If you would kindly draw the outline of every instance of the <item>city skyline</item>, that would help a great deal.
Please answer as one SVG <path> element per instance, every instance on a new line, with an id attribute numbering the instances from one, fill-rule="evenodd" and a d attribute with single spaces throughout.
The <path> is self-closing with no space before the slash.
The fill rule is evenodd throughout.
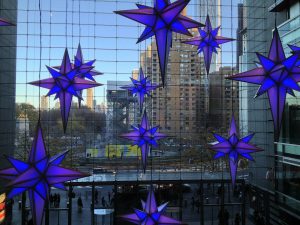
<path id="1" fill-rule="evenodd" d="M 57 65 L 66 45 L 72 57 L 75 55 L 78 43 L 80 42 L 86 60 L 96 58 L 95 68 L 105 74 L 96 78 L 98 82 L 105 84 L 94 91 L 94 96 L 99 104 L 105 102 L 105 92 L 107 80 L 115 80 L 126 81 L 131 75 L 132 70 L 140 67 L 139 55 L 151 41 L 147 41 L 142 44 L 136 45 L 132 39 L 136 36 L 140 27 L 135 24 L 122 18 L 115 17 L 112 12 L 115 5 L 97 2 L 94 3 L 96 8 L 106 6 L 104 9 L 107 14 L 93 16 L 89 18 L 79 16 L 82 21 L 72 19 L 70 14 L 62 14 L 52 9 L 52 15 L 42 17 L 42 23 L 45 24 L 45 28 L 42 27 L 42 47 L 41 72 L 39 72 L 39 28 L 39 16 L 34 4 L 29 6 L 23 1 L 19 1 L 19 9 L 30 8 L 34 13 L 28 17 L 28 21 L 33 21 L 34 30 L 29 34 L 34 41 L 34 48 L 25 46 L 29 43 L 24 39 L 20 39 L 30 31 L 24 26 L 27 19 L 23 15 L 19 13 L 18 18 L 18 36 L 17 61 L 17 94 L 16 98 L 17 102 L 30 102 L 37 108 L 40 102 L 36 97 L 36 91 L 29 87 L 24 83 L 40 78 L 46 78 L 50 76 L 44 65 Z M 102 26 L 100 25 L 93 29 L 88 28 L 83 24 L 93 24 L 96 19 L 99 21 L 106 19 L 117 22 L 119 26 L 124 25 L 129 26 L 131 33 L 119 29 L 118 34 L 122 36 L 124 40 L 116 42 L 110 41 L 108 37 L 115 35 L 116 29 L 108 29 L 106 34 L 97 28 Z M 229 35 L 233 34 L 237 23 L 234 16 L 232 25 L 226 18 L 222 27 L 222 33 Z M 73 3 L 72 7 L 77 9 L 80 15 L 87 13 L 91 3 L 80 2 L 81 10 L 78 9 L 80 3 Z M 199 17 L 199 12 L 195 12 L 193 1 L 187 9 L 187 15 L 199 21 L 203 16 Z M 46 39 L 48 32 L 46 28 L 50 21 L 54 21 L 52 25 L 52 37 Z M 118 8 L 125 8 L 134 5 L 133 2 L 118 3 Z M 230 57 L 224 57 L 228 60 L 223 61 L 223 66 L 227 65 L 229 66 L 234 64 Z M 66 19 L 72 24 L 72 29 L 60 25 L 60 23 L 64 23 Z M 41 9 L 47 11 L 50 7 L 47 3 L 42 1 Z M 231 52 L 230 48 L 236 44 L 230 45 L 222 49 L 225 54 Z M 73 38 L 68 39 L 59 36 L 65 32 Z M 22 59 L 27 55 L 31 55 L 34 57 L 27 61 Z M 232 6 L 233 11 L 233 15 L 237 14 L 237 6 Z M 92 32 L 95 36 L 83 35 L 83 32 Z M 118 56 L 115 51 L 111 51 L 114 47 L 119 49 Z M 53 101 L 49 100 L 50 104 L 50 108 L 54 107 Z M 41 96 L 47 94 L 42 90 L 40 90 Z M 24 98 L 24 91 L 27 95 L 26 101 Z M 28 79 L 24 80 L 26 74 L 28 74 Z M 48 44 L 54 45 L 51 48 Z M 126 48 L 122 47 L 126 43 Z M 75 24 L 81 25 L 76 27 Z M 30 62 L 36 63 L 31 65 Z M 54 0 L 53 4 L 58 0 Z M 84 101 L 83 104 L 88 104 Z M 117 60 L 117 62 L 111 62 Z"/>

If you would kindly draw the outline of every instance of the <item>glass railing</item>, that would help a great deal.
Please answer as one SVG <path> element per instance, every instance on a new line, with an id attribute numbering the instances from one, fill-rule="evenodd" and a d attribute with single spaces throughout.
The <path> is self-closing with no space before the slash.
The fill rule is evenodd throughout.
<path id="1" fill-rule="evenodd" d="M 296 17 L 291 19 L 278 26 L 278 30 L 281 37 L 283 37 L 287 35 L 291 32 L 296 30 L 300 28 L 300 16 L 298 16 Z"/>
<path id="2" fill-rule="evenodd" d="M 294 144 L 282 143 L 278 142 L 276 143 L 275 143 L 277 147 L 277 151 L 285 154 L 300 155 L 300 145 Z"/>

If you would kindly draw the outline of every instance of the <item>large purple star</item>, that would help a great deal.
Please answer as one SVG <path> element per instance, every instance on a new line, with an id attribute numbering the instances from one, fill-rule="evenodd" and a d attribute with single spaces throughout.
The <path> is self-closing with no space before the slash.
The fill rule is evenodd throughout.
<path id="1" fill-rule="evenodd" d="M 138 40 L 137 43 L 145 40 L 155 35 L 157 47 L 159 58 L 160 68 L 162 80 L 163 85 L 165 85 L 165 77 L 167 70 L 168 59 L 171 46 L 172 46 L 172 32 L 174 32 L 186 35 L 192 36 L 188 29 L 197 27 L 202 26 L 202 24 L 187 17 L 180 14 L 190 1 L 191 0 L 179 0 L 170 4 L 170 0 L 154 0 L 154 8 L 143 5 L 137 4 L 138 9 L 130 10 L 116 11 L 116 13 L 143 24 L 147 26 Z"/>
<path id="2" fill-rule="evenodd" d="M 133 130 L 132 132 L 126 134 L 122 134 L 121 137 L 129 140 L 133 141 L 133 144 L 138 146 L 141 150 L 141 151 L 143 166 L 144 171 L 145 171 L 147 162 L 147 158 L 150 150 L 150 146 L 152 146 L 156 147 L 157 145 L 157 141 L 161 139 L 166 137 L 166 135 L 158 132 L 157 131 L 159 127 L 160 126 L 150 127 L 146 112 L 145 110 L 140 126 L 139 124 L 138 127 L 132 126 Z"/>
<path id="3" fill-rule="evenodd" d="M 210 147 L 213 150 L 217 152 L 214 158 L 215 159 L 228 155 L 229 157 L 230 172 L 233 186 L 235 185 L 236 176 L 238 164 L 238 161 L 239 155 L 243 157 L 252 161 L 254 161 L 250 154 L 256 152 L 261 151 L 263 150 L 253 145 L 249 144 L 250 140 L 253 138 L 254 134 L 251 134 L 247 136 L 240 139 L 238 133 L 236 126 L 235 120 L 233 115 L 230 128 L 228 134 L 229 138 L 227 139 L 217 134 L 214 134 L 214 136 L 218 141 L 218 143 L 214 144 Z"/>
<path id="4" fill-rule="evenodd" d="M 55 94 L 55 99 L 59 97 L 62 120 L 64 132 L 66 132 L 69 114 L 73 96 L 77 97 L 78 99 L 83 100 L 81 95 L 81 91 L 85 89 L 96 87 L 102 85 L 94 81 L 89 81 L 79 77 L 77 69 L 73 69 L 72 66 L 67 49 L 65 51 L 63 60 L 61 65 L 59 71 L 47 66 L 48 70 L 51 74 L 52 78 L 45 79 L 37 81 L 31 82 L 30 84 L 41 87 L 45 88 L 50 89 L 47 95 L 48 96 Z M 92 67 L 89 68 L 92 69 Z"/>
<path id="5" fill-rule="evenodd" d="M 258 53 L 257 53 L 261 66 L 252 70 L 231 76 L 226 78 L 234 80 L 261 85 L 257 92 L 255 97 L 259 96 L 266 92 L 267 92 L 271 108 L 274 123 L 275 137 L 275 141 L 279 138 L 282 120 L 282 116 L 284 109 L 286 98 L 287 93 L 294 96 L 293 90 L 300 91 L 300 88 L 297 83 L 300 81 L 300 69 L 297 65 L 298 58 L 298 54 L 292 54 L 290 57 L 286 58 L 284 52 L 282 44 L 277 29 L 275 29 L 268 57 L 266 57 Z"/>
<path id="6" fill-rule="evenodd" d="M 14 26 L 16 25 L 12 23 L 5 19 L 1 18 L 0 19 L 0 26 Z"/>
<path id="7" fill-rule="evenodd" d="M 220 45 L 234 40 L 235 39 L 218 36 L 218 31 L 219 33 L 220 26 L 214 29 L 212 28 L 209 16 L 207 16 L 206 21 L 205 27 L 203 29 L 199 28 L 199 32 L 200 36 L 189 39 L 190 40 L 183 41 L 183 43 L 198 46 L 198 54 L 202 52 L 203 52 L 204 56 L 204 60 L 206 68 L 207 74 L 209 74 L 210 66 L 212 58 L 212 54 L 214 53 L 218 54 L 217 49 L 220 48 Z"/>
<path id="8" fill-rule="evenodd" d="M 152 91 L 158 88 L 159 86 L 160 85 L 153 84 L 150 82 L 152 81 L 147 78 L 149 77 L 145 77 L 143 71 L 141 67 L 139 71 L 139 76 L 138 80 L 136 80 L 133 78 L 131 78 L 132 84 L 133 85 L 124 86 L 120 88 L 128 90 L 130 91 L 137 96 L 140 108 L 140 112 L 142 112 L 145 95 L 150 96 L 150 91 Z"/>
<path id="9" fill-rule="evenodd" d="M 37 129 L 30 153 L 28 162 L 24 162 L 10 157 L 7 157 L 12 166 L 12 168 L 5 169 L 0 171 L 0 177 L 6 179 L 11 180 L 7 187 L 12 188 L 7 198 L 11 198 L 28 190 L 33 218 L 34 224 L 37 225 L 42 225 L 45 203 L 48 199 L 49 192 L 51 186 L 65 190 L 64 182 L 88 176 L 85 174 L 59 166 L 64 159 L 68 151 L 66 151 L 53 157 L 47 155 L 40 124 L 38 123 Z"/>
<path id="10" fill-rule="evenodd" d="M 162 215 L 165 211 L 167 207 L 168 203 L 165 203 L 159 206 L 157 206 L 157 205 L 154 193 L 152 189 L 148 192 L 147 202 L 141 201 L 142 205 L 142 210 L 134 209 L 134 213 L 132 214 L 128 214 L 120 216 L 123 220 L 136 224 L 143 225 L 166 225 L 168 224 L 173 225 L 178 224 L 182 224 L 181 222 L 169 217 Z"/>

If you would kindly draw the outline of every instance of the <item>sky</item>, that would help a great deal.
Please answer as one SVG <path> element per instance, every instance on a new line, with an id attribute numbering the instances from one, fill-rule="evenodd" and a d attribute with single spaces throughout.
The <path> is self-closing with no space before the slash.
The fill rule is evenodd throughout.
<path id="1" fill-rule="evenodd" d="M 66 46 L 69 51 L 70 57 L 74 57 L 79 41 L 83 50 L 83 55 L 86 61 L 96 59 L 95 69 L 105 74 L 96 78 L 97 82 L 104 84 L 103 86 L 95 89 L 95 98 L 98 104 L 105 101 L 105 86 L 108 80 L 129 80 L 132 70 L 139 67 L 139 56 L 142 51 L 146 49 L 151 40 L 136 44 L 137 39 L 143 30 L 143 26 L 133 21 L 113 13 L 116 10 L 136 8 L 135 3 L 139 2 L 151 6 L 153 1 L 148 1 L 123 0 L 118 2 L 111 0 L 84 0 L 80 1 L 74 0 L 41 0 L 41 25 L 40 21 L 39 0 L 18 0 L 17 47 L 17 102 L 27 102 L 38 107 L 39 103 L 39 95 L 45 95 L 47 90 L 36 87 L 25 84 L 29 82 L 50 77 L 45 65 L 52 66 L 60 65 Z M 222 4 L 222 35 L 228 37 L 235 37 L 237 25 L 237 4 L 241 0 L 225 0 Z M 223 65 L 234 66 L 235 62 L 235 42 L 233 42 L 222 46 L 222 51 Z M 191 0 L 188 9 L 188 16 L 203 23 L 206 16 L 198 15 L 195 7 L 200 7 L 198 0 Z M 54 98 L 50 96 L 51 107 L 54 106 Z M 42 44 L 40 49 L 40 40 Z M 40 24 L 42 28 L 40 32 Z"/>

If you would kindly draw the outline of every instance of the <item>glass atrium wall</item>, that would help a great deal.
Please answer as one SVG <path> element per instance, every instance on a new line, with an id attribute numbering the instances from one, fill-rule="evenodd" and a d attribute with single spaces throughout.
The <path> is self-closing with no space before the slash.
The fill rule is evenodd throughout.
<path id="1" fill-rule="evenodd" d="M 16 23 L 16 28 L 1 27 L 0 80 L 1 85 L 10 84 L 8 96 L 0 91 L 1 141 L 12 139 L 10 144 L 0 145 L 9 154 L 20 160 L 26 160 L 34 135 L 37 122 L 41 120 L 47 151 L 51 156 L 66 150 L 70 150 L 63 165 L 89 174 L 90 176 L 66 183 L 67 192 L 52 188 L 45 216 L 45 225 L 64 224 L 72 225 L 83 224 L 127 224 L 117 217 L 122 214 L 133 212 L 133 208 L 141 208 L 140 199 L 146 199 L 150 186 L 154 187 L 158 203 L 170 202 L 165 214 L 188 224 L 227 224 L 221 218 L 226 211 L 228 224 L 234 224 L 240 215 L 240 224 L 255 224 L 256 217 L 260 216 L 268 225 L 272 214 L 268 206 L 277 203 L 289 205 L 292 212 L 298 212 L 299 198 L 299 106 L 298 98 L 288 98 L 284 115 L 282 134 L 280 141 L 275 143 L 272 119 L 267 94 L 253 100 L 258 86 L 224 79 L 228 76 L 255 68 L 257 60 L 255 52 L 267 55 L 276 19 L 286 53 L 290 53 L 287 44 L 298 44 L 300 35 L 298 31 L 299 5 L 292 6 L 288 14 L 268 12 L 274 1 L 226 0 L 191 0 L 183 14 L 204 24 L 208 13 L 213 27 L 221 26 L 219 35 L 236 39 L 225 44 L 213 55 L 210 73 L 206 72 L 203 54 L 197 54 L 197 47 L 181 43 L 190 37 L 180 34 L 173 34 L 171 50 L 167 67 L 166 86 L 157 88 L 147 99 L 141 112 L 136 96 L 121 87 L 131 84 L 131 78 L 137 79 L 140 67 L 153 83 L 161 84 L 159 60 L 154 36 L 136 45 L 138 38 L 144 30 L 144 26 L 114 13 L 114 11 L 136 8 L 136 3 L 152 6 L 154 0 L 25 0 L 11 1 L 3 0 L 0 5 L 0 15 Z M 47 96 L 47 90 L 27 83 L 48 78 L 50 74 L 46 66 L 56 67 L 60 66 L 66 47 L 73 62 L 80 43 L 85 62 L 96 59 L 93 69 L 104 73 L 93 78 L 103 85 L 82 92 L 84 102 L 73 98 L 66 134 L 63 130 L 59 100 Z M 254 162 L 239 157 L 236 188 L 232 188 L 228 158 L 214 159 L 214 152 L 209 149 L 210 145 L 216 142 L 213 132 L 227 137 L 230 122 L 234 114 L 241 137 L 255 132 L 253 143 L 262 148 L 263 152 L 253 154 Z M 139 148 L 120 136 L 140 124 L 143 111 L 147 112 L 151 126 L 159 126 L 159 132 L 166 134 L 167 138 L 160 140 L 157 146 L 152 148 L 144 172 Z M 31 217 L 30 204 L 27 195 L 14 198 L 12 224 L 26 224 Z M 190 29 L 193 36 L 200 35 L 197 29 Z M 3 76 L 8 76 L 8 80 L 2 82 Z M 1 192 L 5 189 L 0 180 Z M 0 158 L 0 165 L 6 161 Z M 285 15 L 290 17 L 285 23 Z M 9 71 L 2 71 L 4 67 Z"/>

